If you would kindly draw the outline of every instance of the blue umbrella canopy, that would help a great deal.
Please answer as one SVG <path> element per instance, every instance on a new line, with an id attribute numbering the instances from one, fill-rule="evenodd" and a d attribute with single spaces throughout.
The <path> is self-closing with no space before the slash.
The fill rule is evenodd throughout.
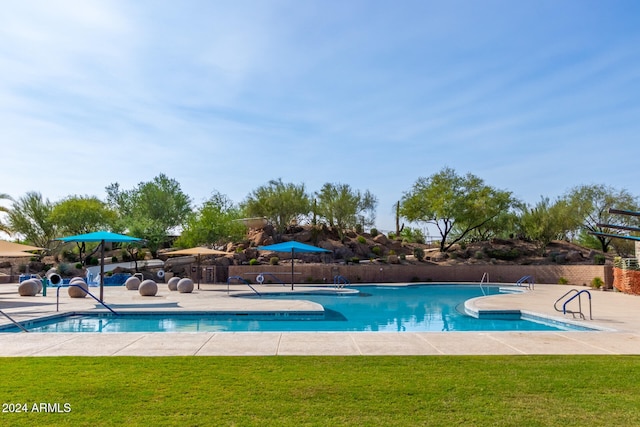
<path id="1" fill-rule="evenodd" d="M 99 231 L 95 232 L 84 234 L 65 237 L 57 239 L 58 240 L 68 242 L 100 242 L 98 243 L 107 242 L 134 242 L 141 241 L 142 239 L 129 236 L 121 234 L 114 233 L 106 231 Z"/>
<path id="2" fill-rule="evenodd" d="M 293 291 L 294 285 L 294 267 L 293 258 L 295 253 L 327 253 L 332 252 L 325 249 L 310 245 L 305 244 L 295 241 L 289 241 L 282 243 L 258 247 L 259 250 L 267 251 L 282 252 L 290 252 L 292 260 L 291 263 L 291 287 Z"/>
<path id="3" fill-rule="evenodd" d="M 103 302 L 104 276 L 104 245 L 106 242 L 129 243 L 138 242 L 144 239 L 142 239 L 106 231 L 98 231 L 90 233 L 65 237 L 57 239 L 58 240 L 66 242 L 88 242 L 99 243 L 101 244 L 100 287 L 100 302 Z"/>

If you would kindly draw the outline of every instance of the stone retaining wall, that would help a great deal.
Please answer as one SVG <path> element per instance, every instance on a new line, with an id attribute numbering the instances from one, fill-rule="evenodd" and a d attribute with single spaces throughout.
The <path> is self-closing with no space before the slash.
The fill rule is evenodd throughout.
<path id="1" fill-rule="evenodd" d="M 594 265 L 489 265 L 467 265 L 455 266 L 421 265 L 360 264 L 348 265 L 324 264 L 294 264 L 295 283 L 333 283 L 334 276 L 340 275 L 346 278 L 352 283 L 413 282 L 480 282 L 484 273 L 488 273 L 490 282 L 505 283 L 513 283 L 525 275 L 532 275 L 536 283 L 556 284 L 562 276 L 571 285 L 589 285 L 594 277 L 599 277 L 604 281 L 607 288 L 611 288 L 613 284 L 613 275 L 612 266 Z M 291 283 L 291 265 L 261 265 L 259 266 L 229 266 L 229 276 L 240 276 L 255 283 L 257 274 L 267 272 L 272 273 L 285 283 Z M 265 275 L 265 283 L 276 281 Z"/>

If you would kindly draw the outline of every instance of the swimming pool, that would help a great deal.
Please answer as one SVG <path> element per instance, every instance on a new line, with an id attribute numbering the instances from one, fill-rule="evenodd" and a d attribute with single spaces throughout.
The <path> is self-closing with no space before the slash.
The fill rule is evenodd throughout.
<path id="1" fill-rule="evenodd" d="M 321 304 L 325 309 L 324 313 L 264 313 L 258 314 L 236 313 L 192 313 L 188 314 L 158 313 L 72 315 L 33 323 L 26 326 L 32 332 L 255 332 L 310 332 L 314 331 L 383 332 L 481 331 L 546 331 L 573 330 L 577 328 L 561 323 L 526 320 L 512 314 L 506 319 L 478 319 L 464 314 L 463 303 L 469 299 L 484 295 L 479 286 L 457 285 L 414 285 L 403 287 L 375 286 L 352 287 L 360 292 L 348 295 L 322 294 L 281 294 L 264 296 L 260 298 L 287 299 L 303 299 Z M 499 294 L 499 287 L 484 287 L 485 294 Z M 4 332 L 19 331 L 15 328 Z M 245 296 L 252 299 L 258 296 Z"/>

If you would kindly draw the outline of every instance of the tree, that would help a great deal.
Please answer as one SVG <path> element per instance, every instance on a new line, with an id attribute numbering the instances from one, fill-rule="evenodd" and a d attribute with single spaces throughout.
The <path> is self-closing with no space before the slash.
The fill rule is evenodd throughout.
<path id="1" fill-rule="evenodd" d="M 298 185 L 291 183 L 283 183 L 281 179 L 276 180 L 270 180 L 267 185 L 259 187 L 249 194 L 241 205 L 242 209 L 247 216 L 266 217 L 273 225 L 277 232 L 281 234 L 285 232 L 288 226 L 295 221 L 299 221 L 304 217 L 308 215 L 311 209 L 310 198 L 305 189 L 304 184 Z"/>
<path id="2" fill-rule="evenodd" d="M 7 225 L 0 220 L 0 232 L 4 232 L 8 234 L 10 234 L 11 231 L 8 225 Z M 9 201 L 13 201 L 13 200 L 8 194 L 0 193 L 0 201 L 5 200 Z M 2 205 L 0 205 L 0 213 L 8 213 L 10 209 Z"/>
<path id="3" fill-rule="evenodd" d="M 330 227 L 335 227 L 339 233 L 352 228 L 359 224 L 364 227 L 367 226 L 372 227 L 375 222 L 375 212 L 377 204 L 377 200 L 375 196 L 367 190 L 363 193 L 357 190 L 353 190 L 348 184 L 339 184 L 325 183 L 321 189 L 316 195 L 318 203 L 317 205 L 318 213 Z"/>
<path id="4" fill-rule="evenodd" d="M 618 231 L 599 224 L 610 224 L 628 226 L 634 226 L 634 218 L 626 215 L 617 215 L 608 213 L 610 208 L 635 211 L 640 210 L 638 200 L 626 190 L 617 190 L 609 186 L 601 185 L 583 185 L 572 188 L 565 196 L 566 200 L 575 207 L 583 229 L 587 234 L 582 234 L 582 239 L 586 244 L 595 239 L 599 242 L 599 249 L 607 253 L 612 243 L 612 238 L 603 236 L 588 234 L 588 232 L 615 233 Z"/>
<path id="5" fill-rule="evenodd" d="M 71 235 L 83 234 L 103 229 L 110 229 L 116 218 L 116 213 L 108 208 L 107 205 L 96 197 L 82 196 L 71 196 L 55 204 L 52 209 L 51 218 L 60 233 Z M 76 242 L 80 258 L 85 264 L 89 256 L 83 256 L 86 252 L 86 246 L 85 242 Z"/>
<path id="6" fill-rule="evenodd" d="M 40 193 L 36 192 L 29 192 L 25 195 L 14 202 L 8 214 L 8 223 L 10 228 L 13 232 L 24 236 L 26 241 L 36 246 L 50 248 L 53 244 L 54 240 L 57 236 L 57 229 L 54 222 L 51 217 L 53 205 L 48 199 L 44 199 Z"/>
<path id="7" fill-rule="evenodd" d="M 471 174 L 460 176 L 451 168 L 444 168 L 439 172 L 427 178 L 422 177 L 417 180 L 410 191 L 405 193 L 401 202 L 401 215 L 409 221 L 422 222 L 435 225 L 441 235 L 440 250 L 445 253 L 453 244 L 463 239 L 470 233 L 484 226 L 501 214 L 508 211 L 514 202 L 510 192 L 495 189 L 487 185 L 479 178 Z"/>
<path id="8" fill-rule="evenodd" d="M 195 214 L 190 216 L 181 235 L 176 242 L 176 245 L 182 247 L 191 247 L 201 245 L 214 245 L 241 239 L 246 233 L 246 227 L 238 220 L 240 217 L 240 210 L 231 201 L 228 197 L 222 194 L 215 192 L 198 210 Z"/>
<path id="9" fill-rule="evenodd" d="M 551 204 L 549 198 L 542 198 L 534 207 L 524 206 L 520 220 L 521 232 L 530 239 L 538 242 L 541 253 L 542 255 L 545 249 L 551 241 L 564 238 L 569 232 L 576 229 L 580 223 L 579 217 L 576 213 L 576 208 L 566 199 L 558 199 L 555 203 Z"/>
<path id="10" fill-rule="evenodd" d="M 118 219 L 114 228 L 119 231 L 127 231 L 137 237 L 145 239 L 148 247 L 155 257 L 157 250 L 167 241 L 170 230 L 183 225 L 191 211 L 190 199 L 181 189 L 179 183 L 161 173 L 150 182 L 139 183 L 137 187 L 131 190 L 121 190 L 119 184 L 115 183 L 110 185 L 106 188 L 107 196 L 107 202 L 109 206 L 118 212 Z"/>

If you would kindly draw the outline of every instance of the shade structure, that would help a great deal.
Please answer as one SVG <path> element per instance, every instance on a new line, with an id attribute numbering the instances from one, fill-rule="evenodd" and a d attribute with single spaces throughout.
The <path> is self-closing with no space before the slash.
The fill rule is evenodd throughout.
<path id="1" fill-rule="evenodd" d="M 198 289 L 200 288 L 201 270 L 200 271 L 201 255 L 227 255 L 228 253 L 223 251 L 212 249 L 205 247 L 194 247 L 191 248 L 173 251 L 165 253 L 165 255 L 172 256 L 180 255 L 195 256 L 197 257 L 197 267 L 198 271 L 197 284 Z"/>
<path id="2" fill-rule="evenodd" d="M 57 239 L 58 240 L 66 242 L 85 242 L 100 243 L 101 247 L 100 282 L 100 294 L 99 298 L 102 303 L 103 301 L 104 277 L 104 247 L 106 242 L 129 243 L 140 242 L 142 239 L 106 231 L 98 231 L 90 233 L 65 237 Z"/>
<path id="3" fill-rule="evenodd" d="M 15 258 L 24 257 L 30 257 L 35 256 L 33 255 L 35 254 L 26 252 L 18 251 L 0 251 L 0 258 L 5 257 L 11 257 Z"/>
<path id="4" fill-rule="evenodd" d="M 282 252 L 287 252 L 291 253 L 291 289 L 294 290 L 294 264 L 293 260 L 296 253 L 327 253 L 332 252 L 325 249 L 310 245 L 305 244 L 295 241 L 289 241 L 282 243 L 258 247 L 259 250 L 267 251 Z"/>
<path id="5" fill-rule="evenodd" d="M 19 251 L 23 252 L 26 251 L 34 251 L 43 250 L 44 248 L 16 243 L 3 240 L 0 240 L 0 252 L 4 252 Z"/>

